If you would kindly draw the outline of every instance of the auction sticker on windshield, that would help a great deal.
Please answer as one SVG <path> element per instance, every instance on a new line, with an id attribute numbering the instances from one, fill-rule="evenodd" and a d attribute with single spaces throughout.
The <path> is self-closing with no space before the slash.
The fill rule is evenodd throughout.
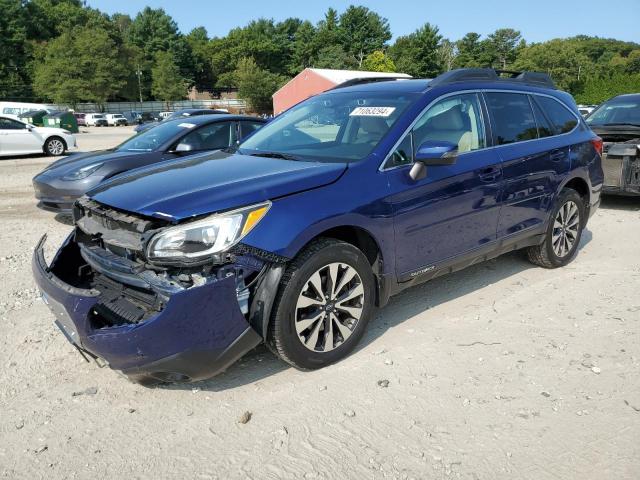
<path id="1" fill-rule="evenodd" d="M 193 128 L 197 125 L 190 123 L 181 123 L 177 125 L 180 127 L 187 128 Z"/>
<path id="2" fill-rule="evenodd" d="M 383 117 L 387 117 L 391 115 L 394 111 L 396 107 L 356 107 L 350 114 L 350 116 L 366 116 Z"/>

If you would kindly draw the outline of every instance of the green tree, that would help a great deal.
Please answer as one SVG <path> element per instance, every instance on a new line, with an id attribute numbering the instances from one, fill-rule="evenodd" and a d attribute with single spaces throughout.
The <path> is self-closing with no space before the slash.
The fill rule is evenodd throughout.
<path id="1" fill-rule="evenodd" d="M 248 57 L 239 60 L 235 73 L 235 77 L 237 84 L 239 97 L 245 99 L 253 111 L 261 113 L 272 112 L 272 94 L 286 81 L 286 77 L 281 76 L 267 71 L 260 68 L 252 57 Z"/>
<path id="2" fill-rule="evenodd" d="M 173 54 L 168 51 L 158 51 L 155 55 L 155 64 L 152 69 L 152 93 L 156 98 L 166 102 L 184 99 L 187 93 L 188 82 L 185 78 L 181 76 L 180 70 L 174 60 Z"/>
<path id="3" fill-rule="evenodd" d="M 66 103 L 74 105 L 80 101 L 91 101 L 102 104 L 119 93 L 126 83 L 127 70 L 123 63 L 123 52 L 106 30 L 89 27 L 80 27 L 64 33 L 48 44 L 35 68 L 34 87 L 37 93 L 58 103 Z"/>
<path id="4" fill-rule="evenodd" d="M 502 69 L 506 69 L 508 65 L 515 61 L 518 51 L 518 47 L 522 47 L 521 43 L 522 38 L 519 31 L 509 28 L 503 28 L 497 30 L 488 36 L 486 45 L 487 49 L 490 53 L 492 61 L 492 65 Z"/>
<path id="5" fill-rule="evenodd" d="M 387 19 L 380 16 L 366 7 L 360 6 L 349 6 L 345 12 L 339 18 L 339 38 L 342 42 L 344 50 L 355 58 L 360 68 L 365 57 L 374 51 L 383 49 L 391 38 L 390 28 Z"/>
<path id="6" fill-rule="evenodd" d="M 399 72 L 409 74 L 415 77 L 432 78 L 442 72 L 441 61 L 438 50 L 442 37 L 440 36 L 438 28 L 427 23 L 414 32 L 406 36 L 400 36 L 389 50 L 389 54 L 394 62 Z"/>
<path id="7" fill-rule="evenodd" d="M 212 53 L 207 31 L 204 27 L 197 27 L 184 37 L 191 51 L 194 78 L 193 79 L 195 85 L 201 89 L 211 87 L 214 83 L 215 79 L 213 73 L 213 67 L 211 61 Z"/>
<path id="8" fill-rule="evenodd" d="M 376 50 L 365 57 L 361 68 L 366 71 L 383 72 L 395 72 L 396 67 L 394 63 L 384 52 L 380 50 Z"/>
<path id="9" fill-rule="evenodd" d="M 0 49 L 0 98 L 14 98 L 18 99 L 23 96 L 25 91 L 31 91 L 31 78 L 27 65 L 31 51 L 30 46 L 27 42 L 27 32 L 25 12 L 20 0 L 0 0 Z"/>
<path id="10" fill-rule="evenodd" d="M 613 75 L 605 77 L 593 77 L 587 80 L 582 91 L 575 95 L 576 101 L 580 103 L 591 104 L 598 104 L 614 96 L 627 93 L 636 93 L 640 91 L 640 74 L 634 74 L 632 75 L 620 73 L 614 73 Z"/>
<path id="11" fill-rule="evenodd" d="M 575 93 L 580 91 L 582 82 L 588 77 L 596 74 L 596 67 L 589 57 L 580 51 L 576 43 L 560 39 L 555 39 L 550 41 L 526 46 L 519 54 L 512 68 L 517 70 L 538 71 L 548 73 L 560 88 Z"/>
<path id="12" fill-rule="evenodd" d="M 468 33 L 461 39 L 456 42 L 457 54 L 454 64 L 456 68 L 476 68 L 486 66 L 484 63 L 486 59 L 485 58 L 484 45 L 480 42 L 481 35 L 474 32 Z"/>
<path id="13" fill-rule="evenodd" d="M 194 58 L 188 41 L 180 34 L 176 22 L 162 9 L 153 9 L 146 6 L 133 20 L 128 30 L 128 41 L 141 52 L 140 65 L 143 81 L 143 96 L 148 97 L 151 92 L 152 69 L 157 52 L 170 52 L 175 63 L 178 67 L 182 78 L 187 79 L 189 85 L 193 84 L 198 74 L 194 65 Z"/>

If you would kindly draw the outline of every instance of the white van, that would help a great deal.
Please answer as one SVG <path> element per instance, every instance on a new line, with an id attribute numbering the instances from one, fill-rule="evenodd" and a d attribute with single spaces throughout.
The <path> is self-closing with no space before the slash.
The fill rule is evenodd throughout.
<path id="1" fill-rule="evenodd" d="M 123 114 L 117 113 L 115 114 L 105 114 L 105 117 L 107 121 L 109 126 L 119 126 L 123 125 L 124 126 L 128 125 L 128 122 L 126 118 Z"/>
<path id="2" fill-rule="evenodd" d="M 49 112 L 60 110 L 59 108 L 54 105 L 48 104 L 26 103 L 20 102 L 0 102 L 0 115 L 18 120 L 21 114 L 35 110 L 45 110 Z"/>
<path id="3" fill-rule="evenodd" d="M 100 113 L 89 113 L 85 115 L 85 121 L 87 126 L 108 126 L 108 122 L 104 114 Z"/>

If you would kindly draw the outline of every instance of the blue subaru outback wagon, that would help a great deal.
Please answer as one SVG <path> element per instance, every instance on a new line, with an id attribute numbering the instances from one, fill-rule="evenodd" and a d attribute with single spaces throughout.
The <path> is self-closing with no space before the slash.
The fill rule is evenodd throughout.
<path id="1" fill-rule="evenodd" d="M 74 205 L 75 228 L 48 266 L 44 259 L 42 238 L 34 253 L 33 272 L 44 299 L 55 314 L 55 323 L 83 355 L 99 358 L 139 383 L 200 380 L 217 374 L 262 341 L 284 360 L 301 369 L 314 369 L 336 362 L 352 351 L 360 339 L 375 308 L 384 306 L 392 295 L 408 287 L 513 250 L 523 249 L 533 263 L 548 268 L 562 267 L 575 258 L 587 220 L 598 206 L 603 182 L 600 140 L 584 123 L 571 96 L 556 89 L 547 75 L 529 72 L 506 76 L 490 69 L 453 70 L 432 80 L 404 80 L 354 85 L 325 92 L 294 106 L 233 149 L 161 163 L 128 172 L 97 187 Z"/>

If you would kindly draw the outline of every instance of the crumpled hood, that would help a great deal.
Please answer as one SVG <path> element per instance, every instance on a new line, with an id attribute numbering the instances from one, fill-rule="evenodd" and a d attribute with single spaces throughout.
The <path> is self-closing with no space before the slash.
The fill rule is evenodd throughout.
<path id="1" fill-rule="evenodd" d="M 88 152 L 73 154 L 52 163 L 37 176 L 57 176 L 64 175 L 83 167 L 94 164 L 117 160 L 139 154 L 138 152 L 118 152 L 110 150 Z"/>
<path id="2" fill-rule="evenodd" d="M 227 210 L 323 186 L 336 181 L 346 169 L 346 163 L 326 163 L 289 160 L 216 152 L 166 162 L 134 170 L 103 183 L 88 193 L 89 197 L 103 204 L 123 210 L 166 220 L 176 221 L 195 216 Z"/>

